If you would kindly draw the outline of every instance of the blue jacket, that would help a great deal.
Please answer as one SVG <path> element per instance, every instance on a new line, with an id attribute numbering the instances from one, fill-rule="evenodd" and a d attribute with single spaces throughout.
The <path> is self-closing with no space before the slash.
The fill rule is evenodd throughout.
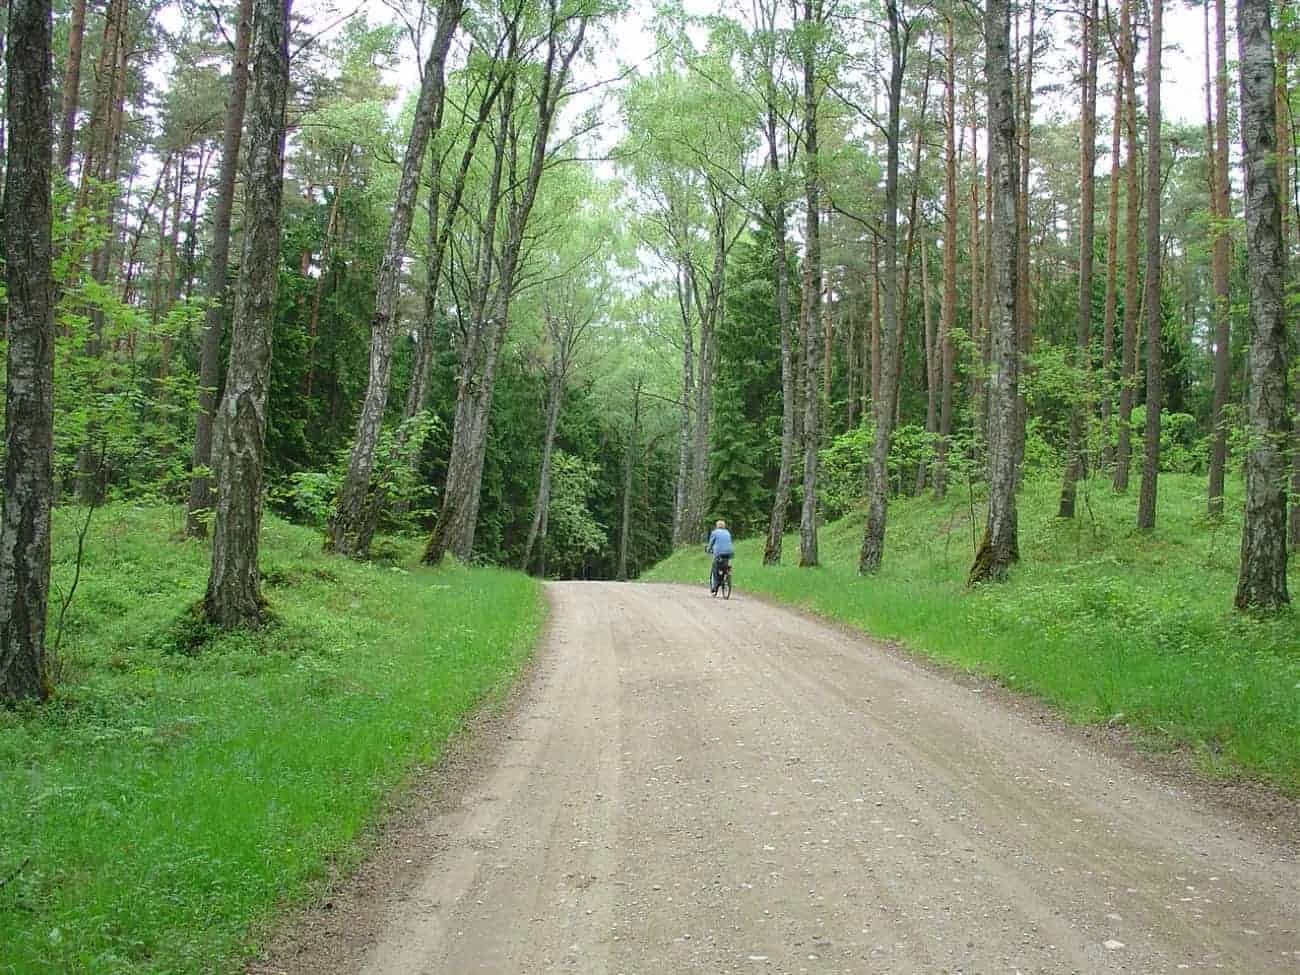
<path id="1" fill-rule="evenodd" d="M 720 556 L 734 556 L 734 551 L 731 533 L 726 528 L 714 528 L 710 535 L 706 549 L 710 553 Z"/>

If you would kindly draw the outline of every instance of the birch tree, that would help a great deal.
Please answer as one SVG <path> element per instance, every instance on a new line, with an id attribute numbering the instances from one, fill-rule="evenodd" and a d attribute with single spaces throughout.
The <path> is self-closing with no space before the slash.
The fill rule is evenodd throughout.
<path id="1" fill-rule="evenodd" d="M 1247 421 L 1249 444 L 1246 460 L 1246 495 L 1236 607 L 1243 610 L 1270 610 L 1289 603 L 1287 572 L 1286 442 L 1289 425 L 1287 388 L 1287 340 L 1283 287 L 1285 261 L 1282 240 L 1282 209 L 1275 162 L 1276 140 L 1275 65 L 1269 0 L 1238 0 L 1237 19 L 1241 85 L 1242 150 L 1245 169 L 1245 203 L 1248 283 L 1250 296 Z"/>
<path id="2" fill-rule="evenodd" d="M 53 423 L 54 301 L 51 184 L 53 156 L 51 9 L 50 0 L 13 0 L 9 7 L 6 94 L 9 141 L 6 157 L 4 205 L 5 273 L 9 340 L 6 359 L 4 494 L 0 514 L 0 704 L 29 699 L 42 700 L 50 693 L 45 635 L 51 559 L 50 523 L 53 500 Z"/>
<path id="3" fill-rule="evenodd" d="M 249 131 L 244 239 L 227 377 L 214 433 L 213 456 L 217 487 L 210 575 L 204 605 L 206 617 L 223 628 L 259 625 L 263 621 L 264 605 L 260 590 L 259 557 L 267 393 L 270 370 L 281 235 L 286 103 L 289 83 L 288 36 L 289 0 L 254 0 L 254 73 Z"/>

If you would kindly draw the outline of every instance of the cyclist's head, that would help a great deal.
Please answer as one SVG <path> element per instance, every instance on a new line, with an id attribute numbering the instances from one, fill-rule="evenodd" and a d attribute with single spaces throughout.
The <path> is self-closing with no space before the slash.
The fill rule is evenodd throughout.
<path id="1" fill-rule="evenodd" d="M 726 524 L 724 520 L 720 519 L 716 521 L 716 527 L 720 529 L 726 528 Z"/>

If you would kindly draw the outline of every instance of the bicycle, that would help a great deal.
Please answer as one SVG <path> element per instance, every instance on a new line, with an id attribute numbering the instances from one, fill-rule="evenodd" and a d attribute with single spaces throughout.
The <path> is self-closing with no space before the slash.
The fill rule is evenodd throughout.
<path id="1" fill-rule="evenodd" d="M 729 600 L 732 592 L 732 566 L 729 559 L 723 567 L 717 586 L 712 593 L 714 599 L 721 593 L 724 600 Z"/>

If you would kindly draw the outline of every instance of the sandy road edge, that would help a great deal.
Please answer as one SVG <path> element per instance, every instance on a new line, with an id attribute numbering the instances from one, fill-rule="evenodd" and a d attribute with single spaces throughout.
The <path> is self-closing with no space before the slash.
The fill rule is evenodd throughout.
<path id="1" fill-rule="evenodd" d="M 970 670 L 903 641 L 877 637 L 845 621 L 824 614 L 808 604 L 785 601 L 761 592 L 737 590 L 733 598 L 752 599 L 817 623 L 959 685 L 981 693 L 992 704 L 1053 731 L 1084 747 L 1093 748 L 1187 797 L 1239 822 L 1260 840 L 1294 857 L 1300 857 L 1300 798 L 1293 798 L 1264 782 L 1236 774 L 1210 778 L 1198 764 L 1196 751 L 1189 745 L 1172 746 L 1127 725 L 1088 724 L 1071 721 L 1058 706 L 1028 690 L 1011 687 L 994 676 Z M 694 591 L 697 587 L 688 583 L 651 583 Z"/>
<path id="2" fill-rule="evenodd" d="M 428 861 L 446 848 L 446 837 L 431 834 L 424 828 L 434 816 L 455 806 L 469 789 L 491 767 L 510 727 L 537 687 L 556 625 L 555 603 L 546 585 L 540 586 L 545 615 L 532 648 L 506 689 L 494 689 L 464 718 L 462 727 L 445 742 L 436 762 L 414 766 L 392 790 L 350 846 L 346 856 L 328 866 L 326 875 L 292 900 L 278 904 L 270 917 L 250 931 L 246 948 L 227 969 L 247 975 L 290 975 L 325 971 L 350 958 L 359 943 L 377 936 L 384 905 L 415 887 L 427 870 Z"/>

